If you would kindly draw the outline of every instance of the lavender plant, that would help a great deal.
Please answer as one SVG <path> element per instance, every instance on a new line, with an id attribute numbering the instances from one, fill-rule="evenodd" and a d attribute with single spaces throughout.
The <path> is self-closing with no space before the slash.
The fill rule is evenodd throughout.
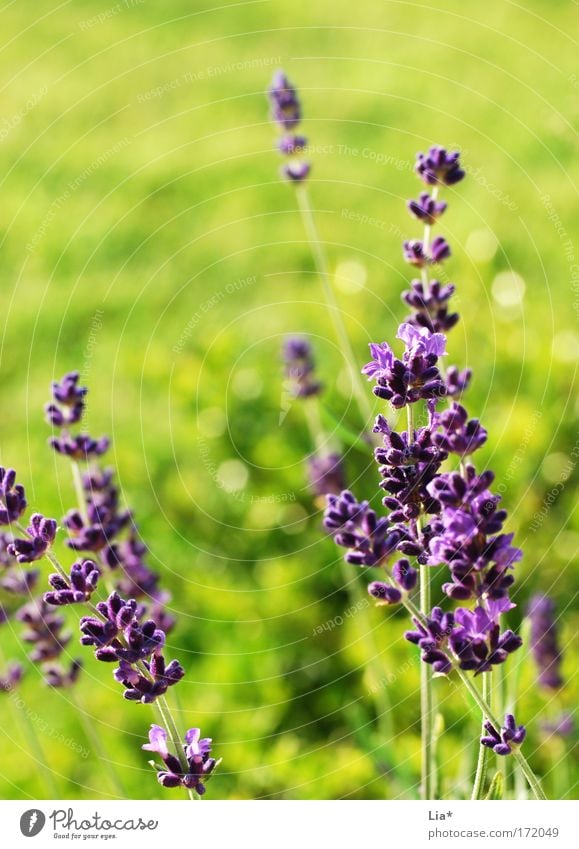
<path id="1" fill-rule="evenodd" d="M 283 72 L 278 70 L 274 76 L 268 92 L 271 109 L 271 117 L 280 132 L 280 138 L 277 145 L 279 152 L 286 158 L 281 170 L 283 177 L 295 185 L 296 197 L 305 229 L 312 251 L 314 261 L 321 283 L 328 310 L 349 372 L 352 387 L 365 427 L 372 420 L 372 409 L 358 372 L 357 361 L 338 305 L 333 290 L 326 257 L 320 241 L 306 183 L 311 171 L 311 163 L 303 158 L 303 154 L 307 149 L 307 139 L 303 136 L 292 133 L 302 121 L 301 104 L 295 88 Z"/>
<path id="2" fill-rule="evenodd" d="M 442 235 L 431 241 L 431 229 L 447 208 L 438 198 L 440 190 L 464 178 L 458 155 L 436 146 L 417 157 L 416 172 L 431 190 L 408 204 L 410 213 L 425 224 L 423 239 L 404 242 L 403 257 L 421 272 L 421 279 L 413 281 L 402 297 L 412 310 L 396 333 L 405 347 L 398 355 L 387 342 L 370 345 L 372 360 L 361 369 L 372 383 L 374 395 L 389 402 L 393 410 L 407 409 L 407 429 L 395 431 L 383 415 L 378 416 L 374 429 L 383 443 L 374 450 L 388 514 L 378 519 L 366 502 L 359 503 L 349 491 L 329 497 L 324 522 L 338 545 L 346 548 L 349 562 L 380 570 L 383 577 L 370 583 L 368 590 L 380 605 L 405 604 L 415 626 L 404 634 L 408 641 L 418 646 L 421 652 L 422 764 L 422 796 L 432 799 L 435 767 L 432 751 L 432 676 L 458 675 L 483 712 L 483 730 L 472 798 L 483 798 L 487 750 L 516 757 L 537 799 L 545 796 L 521 751 L 526 729 L 509 713 L 501 722 L 490 705 L 492 671 L 523 645 L 520 637 L 502 625 L 502 616 L 514 606 L 509 594 L 514 579 L 513 570 L 523 553 L 512 545 L 513 534 L 502 532 L 508 513 L 499 507 L 500 498 L 490 490 L 495 474 L 489 470 L 479 473 L 471 459 L 488 437 L 485 428 L 457 401 L 469 385 L 471 370 L 444 369 L 442 357 L 446 356 L 446 333 L 457 323 L 458 315 L 448 311 L 454 287 L 430 278 L 430 269 L 450 257 L 450 247 Z M 471 605 L 446 610 L 431 603 L 431 570 L 444 567 L 449 576 L 442 589 L 449 599 Z M 419 583 L 420 608 L 415 605 L 412 593 Z M 476 677 L 482 678 L 482 692 L 475 684 Z M 398 551 L 407 557 L 395 561 Z M 422 407 L 420 425 L 415 419 Z"/>
<path id="3" fill-rule="evenodd" d="M 460 318 L 449 305 L 456 286 L 431 278 L 431 271 L 451 257 L 451 247 L 441 234 L 432 239 L 432 229 L 447 210 L 447 202 L 439 197 L 441 190 L 459 183 L 465 176 L 458 153 L 433 145 L 426 154 L 418 153 L 415 171 L 427 188 L 407 204 L 410 214 L 424 225 L 422 237 L 403 242 L 403 258 L 421 274 L 401 296 L 411 311 L 396 332 L 402 344 L 400 354 L 387 342 L 370 344 L 371 360 L 362 369 L 378 398 L 388 402 L 394 411 L 406 409 L 406 430 L 395 429 L 383 413 L 377 416 L 373 430 L 380 442 L 374 450 L 386 514 L 379 517 L 366 501 L 359 502 L 349 490 L 328 494 L 323 523 L 338 545 L 346 549 L 345 561 L 360 568 L 378 570 L 377 580 L 371 581 L 367 589 L 378 605 L 405 605 L 414 626 L 405 633 L 406 639 L 421 650 L 422 797 L 434 798 L 435 778 L 432 677 L 457 676 L 482 711 L 480 750 L 472 797 L 483 798 L 488 751 L 515 758 L 537 799 L 545 796 L 520 747 L 527 731 L 506 710 L 499 719 L 491 705 L 493 669 L 500 668 L 522 644 L 522 639 L 501 621 L 514 605 L 510 598 L 514 568 L 523 553 L 513 545 L 513 534 L 503 532 L 507 514 L 491 489 L 495 474 L 489 470 L 478 472 L 471 457 L 487 440 L 487 430 L 460 402 L 473 376 L 471 370 L 443 366 L 448 334 Z M 277 74 L 270 90 L 274 119 L 284 130 L 293 129 L 302 117 L 295 89 L 283 74 Z M 310 165 L 282 173 L 300 186 L 300 202 L 322 279 L 328 289 L 327 264 L 317 234 L 303 184 L 310 172 Z M 449 601 L 461 604 L 446 609 L 431 602 L 431 571 L 443 568 L 449 575 L 442 588 Z M 279 149 L 291 157 L 298 148 L 283 137 Z M 542 655 L 554 660 L 553 646 L 543 640 Z M 347 336 L 343 324 L 339 329 L 340 340 Z M 328 298 L 332 313 L 335 302 Z"/>
<path id="4" fill-rule="evenodd" d="M 159 588 L 159 578 L 144 562 L 146 548 L 140 539 L 130 510 L 122 509 L 112 470 L 100 468 L 97 461 L 109 447 L 108 437 L 94 438 L 83 432 L 72 433 L 71 428 L 82 423 L 87 389 L 78 385 L 79 374 L 73 371 L 52 386 L 52 400 L 46 407 L 47 419 L 59 433 L 49 440 L 55 452 L 71 458 L 79 505 L 64 518 L 68 548 L 82 556 L 66 571 L 53 550 L 58 523 L 35 512 L 26 528 L 21 521 L 27 507 L 24 488 L 16 482 L 16 471 L 0 468 L 0 523 L 10 527 L 10 533 L 4 535 L 1 545 L 4 588 L 29 594 L 39 579 L 38 569 L 14 576 L 15 566 L 47 558 L 55 570 L 48 578 L 49 589 L 19 609 L 15 615 L 27 626 L 21 638 L 32 647 L 29 658 L 42 667 L 47 683 L 55 687 L 71 686 L 77 681 L 82 662 L 74 659 L 68 671 L 54 664 L 72 637 L 63 631 L 65 620 L 54 608 L 80 607 L 86 613 L 79 619 L 80 643 L 93 649 L 96 660 L 115 665 L 112 678 L 122 686 L 125 700 L 154 706 L 162 725 L 153 724 L 145 750 L 157 752 L 165 764 L 162 768 L 151 761 L 160 784 L 166 788 L 183 787 L 191 798 L 200 798 L 218 762 L 209 756 L 211 740 L 200 738 L 199 729 L 191 728 L 181 737 L 165 694 L 184 678 L 185 672 L 178 660 L 167 661 L 164 654 L 166 635 L 176 622 L 164 607 L 171 597 Z M 13 665 L 6 676 L 6 687 L 17 682 L 22 672 Z"/>

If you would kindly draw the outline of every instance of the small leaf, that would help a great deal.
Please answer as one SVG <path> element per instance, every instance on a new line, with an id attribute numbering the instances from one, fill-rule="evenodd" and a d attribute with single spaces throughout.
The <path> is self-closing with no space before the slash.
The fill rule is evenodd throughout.
<path id="1" fill-rule="evenodd" d="M 503 800 L 503 778 L 502 773 L 496 772 L 492 781 L 487 795 L 485 800 Z"/>

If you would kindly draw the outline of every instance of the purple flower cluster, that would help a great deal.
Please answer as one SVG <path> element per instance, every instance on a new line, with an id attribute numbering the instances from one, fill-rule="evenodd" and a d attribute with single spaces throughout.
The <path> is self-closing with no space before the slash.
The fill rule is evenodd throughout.
<path id="1" fill-rule="evenodd" d="M 55 681 L 54 674 L 57 669 L 64 682 L 69 672 L 54 664 L 70 640 L 70 634 L 63 633 L 64 619 L 53 615 L 50 609 L 41 599 L 34 596 L 40 573 L 38 569 L 24 569 L 24 565 L 41 559 L 51 547 L 57 532 L 57 522 L 36 512 L 31 517 L 25 536 L 21 538 L 9 532 L 0 532 L 0 589 L 10 594 L 14 603 L 9 605 L 10 609 L 0 608 L 0 625 L 14 617 L 26 626 L 21 639 L 30 646 L 29 659 L 40 665 L 45 681 L 52 686 L 60 686 L 60 681 Z M 0 468 L 0 525 L 8 526 L 18 522 L 26 509 L 27 503 L 24 487 L 16 482 L 16 470 Z M 22 673 L 12 674 L 9 670 L 7 680 L 11 687 L 17 686 Z"/>
<path id="2" fill-rule="evenodd" d="M 386 517 L 378 518 L 374 510 L 370 508 L 367 501 L 358 502 L 350 491 L 345 490 L 338 495 L 328 494 L 327 505 L 324 515 L 324 526 L 332 535 L 336 544 L 349 550 L 345 556 L 346 561 L 354 565 L 371 567 L 384 565 L 397 548 L 403 533 L 402 529 L 392 525 Z"/>
<path id="3" fill-rule="evenodd" d="M 167 731 L 160 726 L 152 724 L 149 733 L 149 743 L 142 746 L 143 750 L 152 752 L 159 755 L 164 763 L 164 767 L 155 766 L 159 783 L 166 788 L 184 787 L 193 790 L 201 797 L 206 791 L 205 784 L 219 762 L 210 756 L 212 740 L 208 738 L 201 738 L 199 728 L 190 728 L 185 735 L 185 742 L 183 746 L 183 757 L 177 757 L 169 752 L 167 742 Z"/>
<path id="4" fill-rule="evenodd" d="M 446 387 L 438 367 L 438 360 L 446 354 L 445 348 L 446 338 L 442 333 L 431 333 L 427 327 L 418 328 L 411 323 L 403 323 L 399 328 L 397 335 L 406 345 L 401 359 L 396 358 L 388 343 L 370 344 L 370 349 L 373 359 L 363 367 L 362 373 L 375 382 L 373 389 L 374 394 L 382 399 L 390 401 L 393 407 L 398 409 L 421 400 L 434 400 L 446 394 Z"/>
<path id="5" fill-rule="evenodd" d="M 528 614 L 531 624 L 530 644 L 533 656 L 539 672 L 538 681 L 541 686 L 547 689 L 558 690 L 563 684 L 563 679 L 561 673 L 562 653 L 559 644 L 555 614 L 555 605 L 552 599 L 543 595 L 535 595 L 529 603 Z"/>
<path id="6" fill-rule="evenodd" d="M 493 750 L 496 754 L 504 756 L 510 754 L 513 750 L 521 745 L 526 735 L 526 728 L 522 725 L 517 726 L 515 718 L 511 713 L 505 716 L 504 724 L 500 730 L 495 729 L 491 722 L 487 721 L 483 724 L 487 734 L 481 738 L 481 744 Z"/>
<path id="7" fill-rule="evenodd" d="M 173 627 L 174 621 L 164 607 L 171 597 L 159 588 L 159 577 L 145 564 L 146 546 L 139 540 L 131 511 L 122 507 L 118 489 L 115 484 L 113 471 L 96 465 L 95 459 L 107 450 L 110 441 L 106 437 L 96 440 L 85 434 L 73 436 L 65 429 L 68 424 L 81 422 L 88 389 L 78 386 L 78 371 L 65 374 L 61 381 L 52 383 L 53 397 L 46 407 L 49 422 L 62 428 L 61 436 L 50 441 L 59 453 L 67 454 L 73 461 L 92 460 L 92 464 L 82 476 L 83 504 L 67 513 L 63 521 L 69 535 L 66 545 L 75 552 L 87 553 L 98 560 L 98 572 L 115 572 L 114 586 L 122 595 L 143 600 L 140 610 L 140 616 L 150 615 L 166 632 Z M 65 445 L 83 445 L 81 452 L 65 450 Z M 67 410 L 75 410 L 74 416 L 65 414 Z M 59 417 L 54 410 L 63 412 Z"/>
<path id="8" fill-rule="evenodd" d="M 167 635 L 151 618 L 143 622 L 140 618 L 136 599 L 125 600 L 117 593 L 113 591 L 105 601 L 96 603 L 95 614 L 83 617 L 80 622 L 81 644 L 94 647 L 96 660 L 120 664 L 114 672 L 115 679 L 125 687 L 124 696 L 127 700 L 151 703 L 184 677 L 184 669 L 176 660 L 166 664 L 162 651 Z"/>
<path id="9" fill-rule="evenodd" d="M 290 337 L 284 342 L 282 353 L 287 390 L 292 397 L 301 399 L 316 398 L 322 393 L 323 385 L 315 376 L 315 364 L 310 343 L 304 337 Z M 311 490 L 316 497 L 324 497 L 328 494 L 339 494 L 345 486 L 345 472 L 342 456 L 335 451 L 324 452 L 319 450 L 308 458 L 308 473 Z"/>
<path id="10" fill-rule="evenodd" d="M 294 132 L 302 118 L 300 102 L 296 90 L 282 70 L 275 73 L 268 93 L 271 107 L 271 117 L 283 133 L 278 143 L 278 148 L 281 154 L 289 158 L 288 162 L 283 165 L 282 172 L 283 176 L 291 182 L 300 183 L 307 179 L 311 169 L 310 162 L 297 158 L 303 152 L 307 145 L 307 138 Z"/>
<path id="11" fill-rule="evenodd" d="M 289 391 L 293 397 L 305 398 L 320 394 L 323 385 L 315 378 L 315 364 L 313 358 L 311 346 L 306 339 L 299 337 L 290 337 L 285 343 L 282 350 L 286 380 Z"/>
<path id="12" fill-rule="evenodd" d="M 450 578 L 442 587 L 447 597 L 473 605 L 445 611 L 439 606 L 414 617 L 414 628 L 405 634 L 406 639 L 420 648 L 422 660 L 438 674 L 449 674 L 454 667 L 478 675 L 504 662 L 523 642 L 512 630 L 501 628 L 501 617 L 514 606 L 509 597 L 514 565 L 523 555 L 512 543 L 513 535 L 502 532 L 507 515 L 499 506 L 500 498 L 489 490 L 495 475 L 489 471 L 478 473 L 470 458 L 487 440 L 487 430 L 457 400 L 468 386 L 471 370 L 443 369 L 442 358 L 446 353 L 446 334 L 460 318 L 448 306 L 456 287 L 429 279 L 428 266 L 450 256 L 449 244 L 440 235 L 430 242 L 430 231 L 448 206 L 437 198 L 440 187 L 455 184 L 464 177 L 458 155 L 433 146 L 427 155 L 419 153 L 415 170 L 433 193 L 424 192 L 408 205 L 412 215 L 425 224 L 425 240 L 404 242 L 406 260 L 423 271 L 421 280 L 414 280 L 402 297 L 411 310 L 396 334 L 406 346 L 399 358 L 387 342 L 369 345 L 373 358 L 361 370 L 374 384 L 373 393 L 396 409 L 407 408 L 410 426 L 406 431 L 395 431 L 383 415 L 378 416 L 374 429 L 383 442 L 375 450 L 387 514 L 381 517 L 347 491 L 328 497 L 324 523 L 338 545 L 347 548 L 346 560 L 355 564 L 385 567 L 387 579 L 371 582 L 367 592 L 381 604 L 398 604 L 417 584 L 418 572 L 406 559 L 397 561 L 389 570 L 388 561 L 397 551 L 414 558 L 422 573 L 443 564 Z M 516 728 L 509 716 L 500 732 L 487 728 L 495 750 L 504 755 L 523 740 L 524 729 Z M 413 407 L 424 401 L 427 423 L 415 428 Z M 459 471 L 442 471 L 444 461 L 458 465 Z M 552 643 L 543 649 L 543 658 L 553 655 Z"/>

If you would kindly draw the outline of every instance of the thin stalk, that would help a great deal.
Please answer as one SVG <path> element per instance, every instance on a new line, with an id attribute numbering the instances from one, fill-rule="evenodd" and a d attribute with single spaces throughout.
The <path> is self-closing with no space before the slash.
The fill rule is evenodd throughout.
<path id="1" fill-rule="evenodd" d="M 306 185 L 300 185 L 296 189 L 298 203 L 318 273 L 321 279 L 326 302 L 342 352 L 346 360 L 354 394 L 366 425 L 373 417 L 373 413 L 369 398 L 368 392 L 361 376 L 359 364 L 356 358 L 332 288 L 329 270 L 325 252 L 319 237 Z"/>
<path id="2" fill-rule="evenodd" d="M 489 750 L 486 746 L 480 745 L 479 750 L 477 766 L 472 793 L 471 800 L 479 800 L 484 798 L 484 792 Z M 491 704 L 492 682 L 492 673 L 490 670 L 482 673 L 482 698 Z M 485 733 L 484 724 L 486 720 L 483 712 L 481 735 Z"/>
<path id="3" fill-rule="evenodd" d="M 167 729 L 183 771 L 185 774 L 188 770 L 188 765 L 185 759 L 180 735 L 170 709 L 169 705 L 165 696 L 160 696 L 157 700 L 157 708 L 160 714 L 164 724 Z M 197 800 L 201 798 L 199 795 L 189 788 L 186 789 L 190 800 Z"/>
<path id="4" fill-rule="evenodd" d="M 446 653 L 461 680 L 471 696 L 481 711 L 497 730 L 501 728 L 502 723 L 497 718 L 492 708 L 482 696 L 478 689 L 464 670 L 460 669 L 452 657 Z M 540 800 L 547 800 L 540 783 L 522 752 L 515 748 L 511 753 L 519 765 L 535 797 Z M 422 613 L 410 599 L 407 595 L 403 595 L 401 602 L 411 615 L 417 619 L 423 626 L 427 625 L 426 619 Z"/>
<path id="5" fill-rule="evenodd" d="M 87 716 L 85 709 L 79 698 L 76 688 L 72 687 L 70 690 L 71 701 L 75 704 L 85 734 L 90 744 L 93 748 L 100 762 L 105 765 L 105 770 L 111 785 L 114 790 L 120 798 L 127 799 L 128 795 L 121 779 L 113 765 L 101 738 L 95 729 L 92 723 Z"/>
<path id="6" fill-rule="evenodd" d="M 500 717 L 504 717 L 507 713 L 506 704 L 506 686 L 505 675 L 506 671 L 505 664 L 500 664 L 497 668 L 495 692 L 497 712 Z M 508 799 L 509 787 L 508 757 L 496 755 L 496 765 L 499 772 L 501 772 L 503 780 L 504 797 Z M 515 671 L 511 669 L 511 674 Z M 496 726 L 497 730 L 501 726 Z"/>
<path id="7" fill-rule="evenodd" d="M 466 673 L 457 667 L 457 673 L 473 698 L 481 709 L 483 713 L 489 720 L 497 730 L 501 728 L 502 723 L 498 720 L 487 701 L 483 698 L 476 687 Z M 526 758 L 518 748 L 512 749 L 512 755 L 520 767 L 533 793 L 538 800 L 546 800 L 546 796 L 543 791 L 539 781 L 532 770 Z"/>
<path id="8" fill-rule="evenodd" d="M 421 732 L 421 755 L 422 773 L 421 792 L 423 800 L 429 800 L 433 798 L 434 772 L 432 739 L 433 735 L 433 707 L 432 674 L 428 664 L 421 664 L 420 671 Z M 431 610 L 431 593 L 429 567 L 424 564 L 419 571 L 420 611 L 423 617 L 427 617 Z M 408 442 L 412 443 L 414 436 L 414 413 L 412 405 L 408 403 L 407 408 Z M 417 520 L 417 528 L 419 529 L 419 520 Z"/>
<path id="9" fill-rule="evenodd" d="M 366 664 L 370 674 L 372 695 L 377 715 L 377 721 L 379 732 L 388 740 L 393 739 L 392 709 L 387 689 L 380 684 L 383 671 L 378 656 L 378 650 L 373 637 L 370 618 L 363 607 L 358 605 L 367 600 L 367 596 L 362 592 L 358 581 L 344 560 L 340 558 L 344 584 L 348 593 L 351 606 L 356 608 L 362 620 L 359 629 L 367 660 Z M 317 449 L 325 440 L 321 422 L 318 397 L 305 400 L 304 408 L 307 422 L 312 442 Z"/>
<path id="10" fill-rule="evenodd" d="M 79 464 L 76 460 L 71 460 L 73 482 L 80 512 L 82 517 L 85 522 L 88 522 L 88 514 L 81 472 Z"/>

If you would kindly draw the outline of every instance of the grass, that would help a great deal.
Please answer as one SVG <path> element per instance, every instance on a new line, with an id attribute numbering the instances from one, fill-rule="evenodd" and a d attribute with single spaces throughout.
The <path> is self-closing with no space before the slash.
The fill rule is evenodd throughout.
<path id="1" fill-rule="evenodd" d="M 399 298 L 408 277 L 399 242 L 420 232 L 403 207 L 419 189 L 411 170 L 414 153 L 434 141 L 460 147 L 471 178 L 449 191 L 444 230 L 454 250 L 447 271 L 458 286 L 461 322 L 451 337 L 452 360 L 476 368 L 469 406 L 492 432 L 480 460 L 493 466 L 525 557 L 518 572 L 516 626 L 531 592 L 549 591 L 559 604 L 567 683 L 560 704 L 574 705 L 572 637 L 577 628 L 575 555 L 579 538 L 575 505 L 577 438 L 574 375 L 577 347 L 576 247 L 573 242 L 576 91 L 570 33 L 574 3 L 461 3 L 358 2 L 355 13 L 334 3 L 233 3 L 184 13 L 182 4 L 67 2 L 59 5 L 37 0 L 33 13 L 7 1 L 2 8 L 2 192 L 0 290 L 2 309 L 0 460 L 17 468 L 33 509 L 61 517 L 74 500 L 67 464 L 49 454 L 41 411 L 51 378 L 77 366 L 90 386 L 88 428 L 113 435 L 112 462 L 181 618 L 170 649 L 189 670 L 181 689 L 182 722 L 212 736 L 224 766 L 209 790 L 215 798 L 378 798 L 414 795 L 419 773 L 418 663 L 402 637 L 404 618 L 399 613 L 369 612 L 394 707 L 396 778 L 383 740 L 375 738 L 362 638 L 349 608 L 335 548 L 320 533 L 320 516 L 304 484 L 303 457 L 310 449 L 307 425 L 297 404 L 280 423 L 281 381 L 277 352 L 285 335 L 298 331 L 312 335 L 326 392 L 326 415 L 355 431 L 360 424 L 291 190 L 281 182 L 263 92 L 279 64 L 301 88 L 313 163 L 311 195 L 335 277 L 336 294 L 361 365 L 370 340 L 391 339 L 404 311 Z M 31 669 L 21 689 L 65 799 L 112 793 L 66 693 L 44 690 Z M 139 749 L 151 720 L 146 709 L 124 703 L 110 675 L 87 657 L 81 698 L 133 798 L 163 797 Z M 442 794 L 470 793 L 480 718 L 440 680 L 436 692 L 447 723 L 438 748 L 443 770 Z M 566 752 L 540 737 L 539 723 L 559 707 L 535 687 L 531 662 L 524 662 L 519 713 L 530 725 L 526 750 L 553 796 L 559 771 L 573 766 Z M 9 700 L 2 699 L 3 798 L 42 797 L 41 771 L 24 746 Z M 378 504 L 376 469 L 361 445 L 352 445 L 345 456 L 353 490 Z M 499 277 L 511 271 L 525 282 L 523 301 L 507 305 L 519 278 Z M 9 625 L 2 628 L 4 653 L 20 652 Z M 338 617 L 345 623 L 314 636 L 315 628 Z M 554 502 L 533 532 L 546 499 Z M 572 772 L 565 794 L 577 796 Z"/>

